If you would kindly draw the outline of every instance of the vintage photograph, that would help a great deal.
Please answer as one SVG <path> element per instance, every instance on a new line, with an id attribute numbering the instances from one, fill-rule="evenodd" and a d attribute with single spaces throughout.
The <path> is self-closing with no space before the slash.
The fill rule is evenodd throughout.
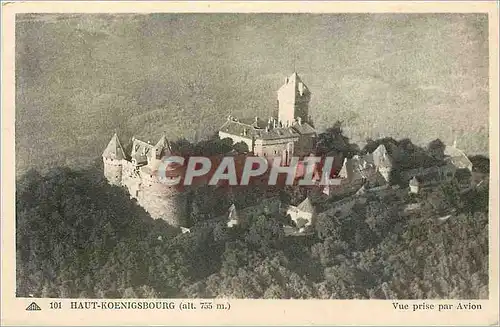
<path id="1" fill-rule="evenodd" d="M 486 13 L 21 13 L 15 16 L 15 287 L 16 297 L 118 299 L 130 298 L 277 299 L 460 299 L 489 299 L 489 214 L 490 174 L 489 21 Z"/>

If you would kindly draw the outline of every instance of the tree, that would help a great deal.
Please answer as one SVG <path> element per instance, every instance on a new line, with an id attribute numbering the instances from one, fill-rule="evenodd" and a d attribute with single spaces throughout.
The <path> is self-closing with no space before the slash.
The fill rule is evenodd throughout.
<path id="1" fill-rule="evenodd" d="M 317 139 L 315 153 L 319 156 L 323 156 L 333 152 L 342 154 L 345 157 L 350 158 L 359 152 L 358 145 L 349 143 L 349 138 L 343 135 L 342 125 L 342 121 L 338 121 L 331 127 L 326 129 L 325 132 L 319 134 Z"/>
<path id="2" fill-rule="evenodd" d="M 179 234 L 162 220 L 154 220 L 121 189 L 95 178 L 96 171 L 54 169 L 48 174 L 31 173 L 20 177 L 22 184 L 16 193 L 16 296 L 69 297 L 95 297 L 108 298 L 131 297 L 148 298 L 225 296 L 243 298 L 409 298 L 485 298 L 488 294 L 488 228 L 489 192 L 488 188 L 478 188 L 461 195 L 454 183 L 432 188 L 434 192 L 422 194 L 423 200 L 438 209 L 449 211 L 463 202 L 467 210 L 456 212 L 445 222 L 437 222 L 438 213 L 423 206 L 421 213 L 399 216 L 404 200 L 396 196 L 374 197 L 366 203 L 360 203 L 347 213 L 336 212 L 327 200 L 324 204 L 325 212 L 319 214 L 316 225 L 317 236 L 285 238 L 280 218 L 271 214 L 250 216 L 248 229 L 227 229 L 225 221 L 205 220 L 197 222 L 188 234 Z M 228 202 L 225 194 L 215 194 L 206 189 L 193 196 L 203 209 L 207 214 L 217 212 L 217 203 Z M 258 193 L 252 201 L 260 201 Z"/>
<path id="3" fill-rule="evenodd" d="M 429 155 L 437 160 L 441 160 L 440 161 L 444 159 L 444 152 L 446 145 L 439 139 L 435 139 L 429 143 L 427 148 Z"/>
<path id="4" fill-rule="evenodd" d="M 171 143 L 172 151 L 182 156 L 186 156 L 191 155 L 194 153 L 194 145 L 186 139 L 185 138 L 181 138 Z"/>
<path id="5" fill-rule="evenodd" d="M 246 142 L 241 141 L 236 143 L 233 146 L 233 148 L 237 153 L 244 154 L 249 152 L 249 148 Z"/>
<path id="6" fill-rule="evenodd" d="M 335 238 L 339 237 L 340 227 L 337 213 L 329 213 L 327 214 L 322 214 L 318 215 L 317 220 L 315 226 L 317 234 L 320 239 L 325 239 L 329 237 L 333 237 Z"/>

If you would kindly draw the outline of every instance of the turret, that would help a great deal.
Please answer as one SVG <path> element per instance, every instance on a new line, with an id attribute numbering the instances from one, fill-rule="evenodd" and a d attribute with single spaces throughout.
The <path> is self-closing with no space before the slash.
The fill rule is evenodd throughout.
<path id="1" fill-rule="evenodd" d="M 178 164 L 164 162 L 166 156 L 173 154 L 166 136 L 162 136 L 158 142 L 151 149 L 148 164 L 140 168 L 141 176 L 142 193 L 138 201 L 154 219 L 163 219 L 173 226 L 181 226 L 186 222 L 187 206 L 187 195 L 182 185 L 182 181 L 174 185 L 169 184 L 171 180 L 183 177 L 184 167 Z"/>
<path id="2" fill-rule="evenodd" d="M 164 156 L 172 154 L 172 152 L 169 141 L 168 140 L 165 135 L 163 135 L 154 147 L 153 150 L 155 155 L 155 159 L 162 159 Z"/>
<path id="3" fill-rule="evenodd" d="M 104 175 L 105 177 L 111 185 L 121 185 L 122 179 L 122 169 L 123 165 L 122 161 L 125 159 L 125 155 L 123 149 L 116 133 L 115 133 L 108 144 L 102 155 L 103 159 L 104 169 Z"/>
<path id="4" fill-rule="evenodd" d="M 146 211 L 150 214 L 153 219 L 163 219 L 173 226 L 182 226 L 185 222 L 187 210 L 187 195 L 182 186 L 183 185 L 168 185 L 161 175 L 169 175 L 165 178 L 176 172 L 160 172 L 162 165 L 159 160 L 155 160 L 158 165 L 152 164 L 146 165 L 140 168 L 141 176 L 141 195 L 138 199 L 139 204 L 144 207 Z"/>

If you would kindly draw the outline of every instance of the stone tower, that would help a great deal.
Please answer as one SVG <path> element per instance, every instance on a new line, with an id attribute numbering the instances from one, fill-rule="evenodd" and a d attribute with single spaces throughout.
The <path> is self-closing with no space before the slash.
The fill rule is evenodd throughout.
<path id="1" fill-rule="evenodd" d="M 162 173 L 162 158 L 172 154 L 169 142 L 165 136 L 162 137 L 152 149 L 151 157 L 148 164 L 141 168 L 141 191 L 137 197 L 138 201 L 154 219 L 162 219 L 173 226 L 182 226 L 186 223 L 187 207 L 187 199 L 185 191 L 181 185 L 169 185 L 161 181 L 164 178 L 175 178 L 183 176 L 183 167 L 174 168 L 169 167 Z"/>
<path id="2" fill-rule="evenodd" d="M 309 104 L 311 96 L 311 92 L 308 88 L 302 81 L 295 71 L 292 75 L 286 78 L 285 83 L 278 91 L 278 119 L 284 127 L 293 124 L 296 119 L 305 122 L 309 122 Z"/>
<path id="3" fill-rule="evenodd" d="M 125 155 L 123 149 L 116 133 L 115 133 L 108 144 L 102 155 L 103 159 L 104 169 L 104 175 L 105 177 L 111 185 L 121 185 L 122 180 L 122 176 L 123 160 L 125 159 Z"/>

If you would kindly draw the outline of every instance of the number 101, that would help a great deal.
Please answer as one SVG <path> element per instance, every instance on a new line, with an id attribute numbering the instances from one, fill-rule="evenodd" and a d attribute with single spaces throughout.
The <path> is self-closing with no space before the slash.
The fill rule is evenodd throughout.
<path id="1" fill-rule="evenodd" d="M 61 302 L 50 302 L 50 309 L 62 309 L 62 305 Z"/>

